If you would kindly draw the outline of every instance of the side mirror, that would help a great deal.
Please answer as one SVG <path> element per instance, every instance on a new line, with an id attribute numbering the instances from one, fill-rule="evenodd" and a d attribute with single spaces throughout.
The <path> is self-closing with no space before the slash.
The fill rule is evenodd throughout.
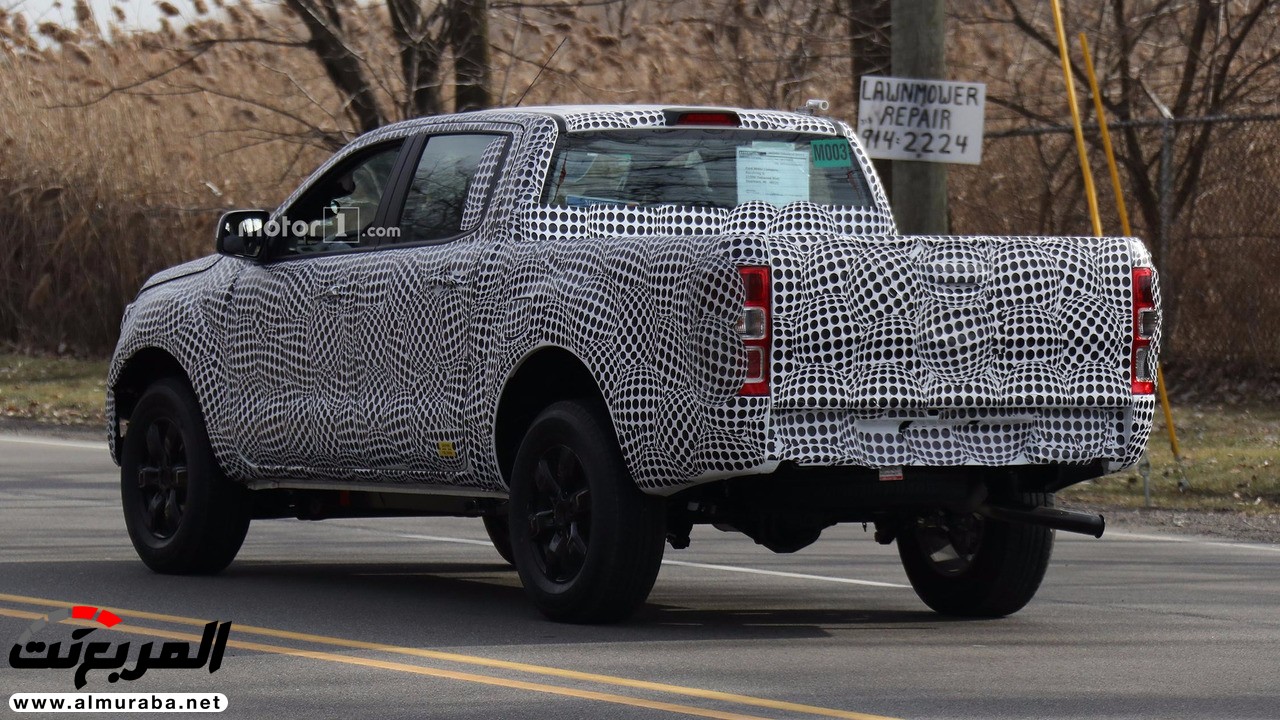
<path id="1" fill-rule="evenodd" d="M 233 210 L 223 214 L 218 222 L 215 234 L 216 251 L 221 254 L 255 259 L 260 256 L 267 240 L 266 227 L 271 214 L 264 210 Z"/>

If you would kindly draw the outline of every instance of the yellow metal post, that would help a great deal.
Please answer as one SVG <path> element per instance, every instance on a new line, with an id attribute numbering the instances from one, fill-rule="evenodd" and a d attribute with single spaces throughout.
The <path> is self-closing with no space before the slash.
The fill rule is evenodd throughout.
<path id="1" fill-rule="evenodd" d="M 1070 65 L 1068 50 L 1059 0 L 1051 0 L 1065 83 L 1067 91 L 1067 98 L 1074 125 L 1074 132 L 1083 178 L 1086 197 L 1090 212 L 1094 235 L 1101 236 L 1102 231 L 1096 196 L 1088 159 Z"/>
<path id="2" fill-rule="evenodd" d="M 1163 377 L 1162 366 L 1157 364 L 1157 386 L 1167 429 L 1171 449 L 1176 461 L 1181 462 L 1182 458 L 1169 402 L 1165 388 L 1165 382 Z"/>
<path id="3" fill-rule="evenodd" d="M 1097 80 L 1094 66 L 1085 34 L 1080 32 L 1079 37 L 1082 49 L 1084 63 L 1099 124 L 1119 218 L 1124 235 L 1129 236 L 1133 235 L 1122 190 L 1112 143 Z"/>
<path id="4" fill-rule="evenodd" d="M 1080 32 L 1079 36 L 1085 67 L 1089 81 L 1111 179 L 1118 214 L 1125 236 L 1132 236 L 1132 231 L 1123 194 L 1111 139 L 1094 66 L 1085 34 Z M 1162 367 L 1157 366 L 1157 386 L 1171 449 L 1176 461 L 1181 461 L 1181 453 L 1163 376 Z"/>

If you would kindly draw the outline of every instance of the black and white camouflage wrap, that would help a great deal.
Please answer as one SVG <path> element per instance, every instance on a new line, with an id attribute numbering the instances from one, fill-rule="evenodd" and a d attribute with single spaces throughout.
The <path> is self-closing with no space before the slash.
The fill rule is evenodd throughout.
<path id="1" fill-rule="evenodd" d="M 738 111 L 746 128 L 848 136 L 876 197 L 872 208 L 746 203 L 731 210 L 668 206 L 635 208 L 543 206 L 538 199 L 558 133 L 663 125 L 662 109 L 585 107 L 482 112 L 402 123 L 365 135 L 324 165 L 276 211 L 280 214 L 331 165 L 371 144 L 424 132 L 493 132 L 510 138 L 504 152 L 488 152 L 477 175 L 498 179 L 482 218 L 483 197 L 468 198 L 466 217 L 477 229 L 449 243 L 317 256 L 262 265 L 238 258 L 203 258 L 156 275 L 126 313 L 107 387 L 113 388 L 130 357 L 147 348 L 163 349 L 184 367 L 201 403 L 214 451 L 229 476 L 251 484 L 376 482 L 471 494 L 504 493 L 492 430 L 504 383 L 529 356 L 550 346 L 580 358 L 600 386 L 636 483 L 649 491 L 668 493 L 701 481 L 771 471 L 785 460 L 805 465 L 928 466 L 1104 463 L 1111 472 L 1138 460 L 1151 428 L 1154 398 L 1131 395 L 1132 267 L 1151 264 L 1140 242 L 1122 238 L 896 237 L 888 204 L 848 126 L 822 118 L 767 111 Z M 736 327 L 744 303 L 738 265 L 769 265 L 773 292 L 772 397 L 739 397 L 747 361 Z M 107 395 L 114 452 L 114 396 Z"/>

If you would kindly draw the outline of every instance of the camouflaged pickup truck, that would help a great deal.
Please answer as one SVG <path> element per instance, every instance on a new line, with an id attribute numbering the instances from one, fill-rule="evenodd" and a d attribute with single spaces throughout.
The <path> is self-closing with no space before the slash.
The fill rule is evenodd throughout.
<path id="1" fill-rule="evenodd" d="M 213 573 L 233 561 L 252 519 L 456 515 L 481 517 L 498 552 L 515 566 L 531 600 L 550 618 L 579 622 L 620 620 L 645 601 L 667 546 L 685 548 L 695 523 L 740 533 L 776 552 L 800 551 L 836 522 L 873 523 L 878 543 L 896 543 L 910 582 L 930 608 L 954 615 L 997 616 L 1014 612 L 1031 600 L 1049 564 L 1054 529 L 1102 535 L 1102 517 L 1053 509 L 1054 491 L 1123 468 L 1139 459 L 1151 428 L 1160 315 L 1155 272 L 1142 242 L 1128 237 L 900 237 L 881 186 L 849 125 L 812 114 L 716 108 L 590 106 L 496 110 L 410 120 L 362 136 L 322 165 L 275 211 L 231 211 L 216 226 L 217 252 L 151 277 L 126 312 L 108 383 L 109 442 L 121 468 L 126 525 L 143 562 L 160 573 Z"/>

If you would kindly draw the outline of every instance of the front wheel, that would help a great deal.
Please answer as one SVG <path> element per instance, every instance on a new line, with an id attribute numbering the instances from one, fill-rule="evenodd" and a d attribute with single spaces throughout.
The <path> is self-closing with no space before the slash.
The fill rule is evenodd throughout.
<path id="1" fill-rule="evenodd" d="M 581 401 L 562 401 L 549 406 L 532 423 L 518 451 L 512 470 L 509 510 L 513 558 L 526 592 L 540 611 L 551 620 L 580 623 L 614 622 L 628 617 L 649 596 L 661 563 L 665 541 L 665 521 L 663 500 L 643 494 L 631 479 L 601 407 Z"/>
<path id="2" fill-rule="evenodd" d="M 913 588 L 926 605 L 941 614 L 965 617 L 999 617 L 1011 614 L 1023 608 L 1037 592 L 1049 564 L 1053 543 L 1053 531 L 1043 527 L 989 520 L 972 513 L 940 512 L 911 520 L 899 532 L 897 541 L 901 560 Z M 1031 506 L 1052 506 L 1052 494 L 1029 494 L 1023 497 L 1024 504 Z"/>
<path id="3" fill-rule="evenodd" d="M 139 558 L 154 571 L 167 574 L 210 574 L 220 572 L 234 559 L 246 535 L 250 519 L 248 490 L 227 480 L 213 455 L 195 396 L 183 380 L 168 377 L 152 384 L 143 394 L 130 417 L 127 435 L 122 439 L 121 496 L 126 526 Z"/>

